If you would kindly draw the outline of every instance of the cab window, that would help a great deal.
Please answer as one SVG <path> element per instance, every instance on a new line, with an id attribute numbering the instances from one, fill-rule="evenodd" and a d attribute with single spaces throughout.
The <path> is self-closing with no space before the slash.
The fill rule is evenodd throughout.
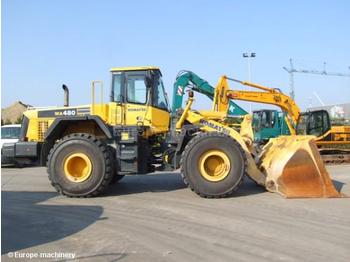
<path id="1" fill-rule="evenodd" d="M 275 127 L 275 120 L 277 117 L 277 113 L 278 115 L 277 111 L 271 111 L 270 114 L 270 127 Z"/>
<path id="2" fill-rule="evenodd" d="M 296 128 L 296 131 L 297 135 L 307 135 L 308 129 L 307 131 L 308 127 L 307 129 L 308 116 L 307 114 L 304 114 L 300 115 Z"/>
<path id="3" fill-rule="evenodd" d="M 119 74 L 113 74 L 112 84 L 113 96 L 113 101 L 118 103 L 122 102 L 122 95 L 121 90 L 122 82 L 122 77 L 121 73 L 117 73 Z"/>
<path id="4" fill-rule="evenodd" d="M 156 81 L 156 85 L 153 92 L 153 105 L 158 108 L 163 109 L 168 111 L 168 104 L 164 87 L 161 77 L 159 77 Z"/>
<path id="5" fill-rule="evenodd" d="M 136 75 L 132 76 L 128 76 L 127 81 L 127 101 L 131 103 L 144 104 L 146 103 L 147 99 L 147 89 L 144 75 Z"/>
<path id="6" fill-rule="evenodd" d="M 309 123 L 309 130 L 308 134 L 318 136 L 322 134 L 324 129 L 323 120 L 323 116 L 322 112 L 318 112 L 316 113 L 311 113 Z"/>
<path id="7" fill-rule="evenodd" d="M 259 112 L 255 111 L 257 112 L 253 112 L 253 127 L 255 132 L 259 132 L 261 128 L 261 112 L 257 111 Z"/>
<path id="8" fill-rule="evenodd" d="M 329 116 L 327 112 L 323 112 L 323 118 L 324 128 L 323 132 L 325 133 L 326 131 L 330 130 L 330 123 Z"/>
<path id="9" fill-rule="evenodd" d="M 271 118 L 271 112 L 269 111 L 264 111 L 262 112 L 262 116 L 261 123 L 262 127 L 267 128 L 268 128 L 272 127 Z"/>

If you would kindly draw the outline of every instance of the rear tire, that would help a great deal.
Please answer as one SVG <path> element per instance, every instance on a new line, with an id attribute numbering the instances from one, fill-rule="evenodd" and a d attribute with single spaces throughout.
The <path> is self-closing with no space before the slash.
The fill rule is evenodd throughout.
<path id="1" fill-rule="evenodd" d="M 80 133 L 76 133 L 67 136 L 58 141 L 54 146 L 49 153 L 47 167 L 48 172 L 51 183 L 59 193 L 72 197 L 89 197 L 96 196 L 104 191 L 111 181 L 114 173 L 113 166 L 113 156 L 105 143 L 90 134 Z"/>
<path id="2" fill-rule="evenodd" d="M 246 160 L 245 153 L 239 144 L 233 139 L 225 134 L 214 132 L 209 132 L 205 133 L 201 133 L 194 137 L 187 145 L 182 155 L 181 162 L 181 171 L 184 183 L 190 187 L 192 191 L 193 191 L 202 197 L 211 198 L 220 198 L 229 196 L 236 190 L 242 181 L 246 170 Z"/>

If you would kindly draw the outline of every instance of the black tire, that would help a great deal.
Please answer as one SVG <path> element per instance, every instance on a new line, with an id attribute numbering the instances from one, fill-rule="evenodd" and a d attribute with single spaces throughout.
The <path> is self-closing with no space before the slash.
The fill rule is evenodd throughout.
<path id="1" fill-rule="evenodd" d="M 230 137 L 224 134 L 215 132 L 207 132 L 205 133 L 201 133 L 192 138 L 186 146 L 181 158 L 181 172 L 184 183 L 193 191 L 202 197 L 209 198 L 220 198 L 229 196 L 236 190 L 242 181 L 246 170 L 246 157 L 244 152 L 239 143 Z M 219 181 L 210 181 L 201 175 L 198 164 L 203 153 L 211 151 L 209 150 L 217 150 L 223 152 L 228 157 L 230 164 L 230 168 L 226 177 Z"/>
<path id="2" fill-rule="evenodd" d="M 63 138 L 54 145 L 50 152 L 48 157 L 47 170 L 51 183 L 59 193 L 71 197 L 91 197 L 96 196 L 103 192 L 110 183 L 114 174 L 113 155 L 106 144 L 92 135 L 83 133 L 74 133 Z M 66 158 L 75 153 L 81 153 L 87 156 L 91 163 L 92 168 L 89 176 L 85 181 L 79 182 L 73 182 L 68 179 L 63 168 Z"/>
<path id="3" fill-rule="evenodd" d="M 114 184 L 118 183 L 121 179 L 123 179 L 125 175 L 119 175 L 115 174 L 112 179 L 110 183 L 110 184 Z"/>
<path id="4" fill-rule="evenodd" d="M 122 179 L 123 179 L 125 175 L 118 175 L 117 172 L 117 165 L 116 167 L 117 162 L 116 161 L 112 161 L 112 166 L 113 174 L 110 184 L 112 185 L 117 183 Z M 114 160 L 115 158 L 115 154 L 116 156 L 115 149 L 112 147 L 108 147 L 109 152 L 113 158 Z"/>

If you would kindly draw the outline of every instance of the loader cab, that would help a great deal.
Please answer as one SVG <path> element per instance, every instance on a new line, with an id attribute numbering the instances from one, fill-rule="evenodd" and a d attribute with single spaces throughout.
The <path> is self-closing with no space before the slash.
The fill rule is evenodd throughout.
<path id="1" fill-rule="evenodd" d="M 297 134 L 300 135 L 313 135 L 317 137 L 324 135 L 331 128 L 329 115 L 327 111 L 325 110 L 319 110 L 315 111 L 311 111 L 302 113 L 299 118 L 297 126 Z"/>
<path id="2" fill-rule="evenodd" d="M 135 67 L 131 68 L 115 68 L 111 69 L 112 77 L 111 93 L 110 100 L 111 104 L 110 108 L 114 112 L 110 112 L 111 122 L 116 125 L 149 127 L 152 133 L 163 133 L 167 131 L 169 127 L 170 115 L 169 105 L 167 96 L 162 79 L 162 75 L 159 69 L 155 67 Z"/>

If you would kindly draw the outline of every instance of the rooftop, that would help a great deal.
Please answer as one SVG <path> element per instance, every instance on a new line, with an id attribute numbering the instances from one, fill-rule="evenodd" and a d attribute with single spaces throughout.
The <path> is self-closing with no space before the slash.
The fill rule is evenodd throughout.
<path id="1" fill-rule="evenodd" d="M 132 71 L 149 70 L 159 70 L 159 68 L 154 66 L 139 66 L 135 67 L 125 67 L 111 68 L 110 72 L 123 71 Z"/>

